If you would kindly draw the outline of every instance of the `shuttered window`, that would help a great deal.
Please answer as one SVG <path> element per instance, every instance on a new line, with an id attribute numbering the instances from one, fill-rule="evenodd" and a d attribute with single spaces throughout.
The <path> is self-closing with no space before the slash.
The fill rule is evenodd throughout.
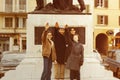
<path id="1" fill-rule="evenodd" d="M 101 8 L 108 8 L 108 0 L 95 0 L 94 2 L 94 6 L 98 8 L 100 7 Z"/>
<path id="2" fill-rule="evenodd" d="M 107 26 L 108 22 L 108 16 L 104 16 L 105 23 Z"/>
<path id="3" fill-rule="evenodd" d="M 99 2 L 97 1 L 99 0 L 94 0 L 94 6 L 97 7 Z"/>
<path id="4" fill-rule="evenodd" d="M 108 0 L 105 0 L 104 3 L 104 7 L 107 8 L 108 8 Z"/>
<path id="5" fill-rule="evenodd" d="M 8 28 L 12 28 L 13 26 L 13 18 L 11 17 L 6 17 L 5 20 L 5 27 Z"/>
<path id="6" fill-rule="evenodd" d="M 97 24 L 102 24 L 107 25 L 108 23 L 108 16 L 104 15 L 98 15 L 97 18 Z"/>

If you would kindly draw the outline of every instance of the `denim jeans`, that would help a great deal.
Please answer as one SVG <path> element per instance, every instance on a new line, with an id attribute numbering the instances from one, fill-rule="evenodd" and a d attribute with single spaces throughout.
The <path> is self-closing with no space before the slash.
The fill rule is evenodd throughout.
<path id="1" fill-rule="evenodd" d="M 44 63 L 43 72 L 41 78 L 41 80 L 51 80 L 51 72 L 52 64 L 52 60 L 50 56 L 50 58 L 44 57 L 43 58 Z"/>

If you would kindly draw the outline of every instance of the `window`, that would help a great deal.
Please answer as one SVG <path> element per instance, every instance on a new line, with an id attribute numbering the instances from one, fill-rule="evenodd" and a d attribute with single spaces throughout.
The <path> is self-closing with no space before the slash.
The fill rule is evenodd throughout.
<path id="1" fill-rule="evenodd" d="M 13 19 L 12 17 L 6 17 L 5 20 L 5 27 L 8 28 L 12 28 L 13 24 L 12 25 Z"/>
<path id="2" fill-rule="evenodd" d="M 0 38 L 0 46 L 3 52 L 4 51 L 9 51 L 9 37 L 3 36 L 1 37 Z M 5 35 L 6 35 L 6 34 L 5 33 Z"/>
<path id="3" fill-rule="evenodd" d="M 108 16 L 104 15 L 98 15 L 97 18 L 97 24 L 102 24 L 107 25 L 108 23 Z"/>
<path id="4" fill-rule="evenodd" d="M 5 0 L 5 11 L 10 12 L 12 12 L 12 5 L 13 1 L 12 3 L 13 0 Z"/>
<path id="5" fill-rule="evenodd" d="M 22 17 L 16 17 L 15 20 L 15 27 L 18 28 L 25 28 L 26 26 L 26 18 Z"/>
<path id="6" fill-rule="evenodd" d="M 9 44 L 8 43 L 4 43 L 3 46 L 3 51 L 9 51 Z"/>
<path id="7" fill-rule="evenodd" d="M 116 36 L 115 41 L 115 46 L 119 46 L 120 48 L 120 37 L 119 39 L 120 35 L 120 32 L 118 32 L 117 34 L 116 32 L 115 38 Z"/>
<path id="8" fill-rule="evenodd" d="M 19 0 L 19 10 L 26 10 L 26 0 Z"/>
<path id="9" fill-rule="evenodd" d="M 100 7 L 104 8 L 108 8 L 108 0 L 95 0 L 95 7 L 96 7 L 100 8 L 98 7 L 102 8 Z"/>

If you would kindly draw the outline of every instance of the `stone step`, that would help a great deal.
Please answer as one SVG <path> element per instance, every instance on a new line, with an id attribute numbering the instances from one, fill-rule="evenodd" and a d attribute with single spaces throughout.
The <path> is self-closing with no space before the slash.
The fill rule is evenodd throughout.
<path id="1" fill-rule="evenodd" d="M 40 80 L 40 79 L 42 72 L 43 68 L 43 64 L 42 59 L 26 59 L 22 61 L 20 65 L 15 69 L 17 70 L 11 70 L 7 72 L 6 73 L 4 77 L 0 79 L 3 80 Z M 118 79 L 113 77 L 113 76 L 112 72 L 105 69 L 104 66 L 103 66 L 96 62 L 95 64 L 95 62 L 93 63 L 89 62 L 91 63 L 85 61 L 85 62 L 81 69 L 81 80 L 120 80 Z M 63 80 L 70 80 L 69 77 L 69 70 L 66 69 L 65 72 L 65 79 Z M 56 80 L 54 78 L 54 73 L 53 68 L 54 70 L 54 65 L 53 63 L 52 74 L 52 80 Z"/>
<path id="2" fill-rule="evenodd" d="M 1 71 L 0 72 L 0 78 L 2 78 L 3 77 L 5 72 Z"/>

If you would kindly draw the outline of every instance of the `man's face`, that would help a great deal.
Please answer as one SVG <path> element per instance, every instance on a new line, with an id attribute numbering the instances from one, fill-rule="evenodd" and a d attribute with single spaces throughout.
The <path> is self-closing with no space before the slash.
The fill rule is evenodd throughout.
<path id="1" fill-rule="evenodd" d="M 70 31 L 70 32 L 73 36 L 76 32 L 74 28 L 73 27 Z"/>
<path id="2" fill-rule="evenodd" d="M 50 31 L 47 35 L 48 40 L 49 39 L 53 39 L 51 38 L 53 37 L 51 32 Z"/>
<path id="3" fill-rule="evenodd" d="M 64 28 L 60 28 L 59 31 L 61 34 L 64 34 L 65 31 Z"/>

